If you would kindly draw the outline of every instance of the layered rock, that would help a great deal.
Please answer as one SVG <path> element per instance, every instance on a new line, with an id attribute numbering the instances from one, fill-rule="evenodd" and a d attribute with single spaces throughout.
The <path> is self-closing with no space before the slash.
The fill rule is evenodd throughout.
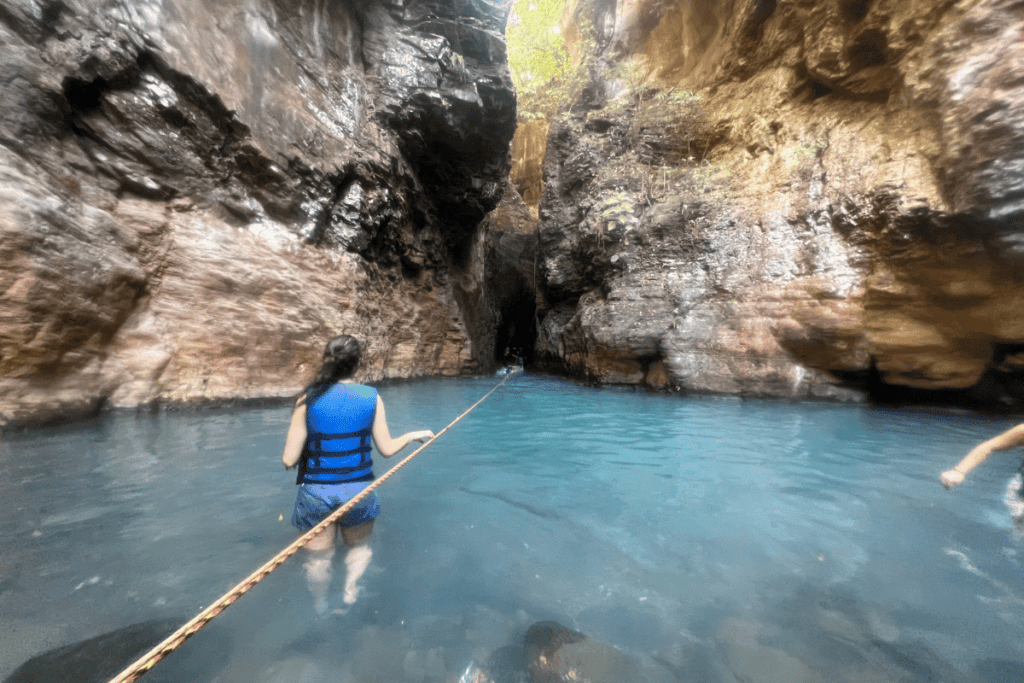
<path id="1" fill-rule="evenodd" d="M 575 19 L 595 26 L 600 68 L 586 102 L 552 127 L 548 140 L 540 214 L 541 321 L 536 351 L 540 362 L 601 380 L 735 394 L 852 399 L 918 389 L 991 405 L 1019 405 L 1023 397 L 1020 249 L 1024 209 L 1024 84 L 1016 75 L 1024 62 L 1024 17 L 1010 0 L 935 3 L 741 0 L 716 3 L 635 1 L 575 3 Z M 631 61 L 645 77 L 639 86 L 619 77 L 623 61 Z"/>
<path id="2" fill-rule="evenodd" d="M 490 311 L 466 305 L 483 282 L 480 221 L 500 200 L 510 165 L 508 150 L 514 128 L 515 100 L 505 60 L 503 32 L 507 9 L 486 0 L 463 2 L 280 3 L 273 0 L 250 2 L 0 2 L 0 97 L 0 251 L 0 423 L 64 417 L 106 405 L 133 405 L 154 401 L 276 396 L 295 392 L 316 368 L 325 339 L 346 330 L 366 343 L 362 379 L 473 371 L 491 363 L 493 352 L 473 348 L 475 329 L 494 325 Z"/>

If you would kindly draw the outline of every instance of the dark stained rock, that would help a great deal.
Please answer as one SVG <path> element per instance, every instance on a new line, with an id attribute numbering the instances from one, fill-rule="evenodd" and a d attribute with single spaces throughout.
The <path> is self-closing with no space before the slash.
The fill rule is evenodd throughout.
<path id="1" fill-rule="evenodd" d="M 396 131 L 404 154 L 416 167 L 417 175 L 446 221 L 462 227 L 462 232 L 469 233 L 500 200 L 510 167 L 509 147 L 514 130 L 515 100 L 505 59 L 504 27 L 509 6 L 482 1 L 452 4 L 444 1 L 410 3 L 400 9 L 382 4 L 367 13 L 366 45 L 377 57 L 370 62 L 369 73 L 381 82 L 379 117 L 390 129 Z"/>

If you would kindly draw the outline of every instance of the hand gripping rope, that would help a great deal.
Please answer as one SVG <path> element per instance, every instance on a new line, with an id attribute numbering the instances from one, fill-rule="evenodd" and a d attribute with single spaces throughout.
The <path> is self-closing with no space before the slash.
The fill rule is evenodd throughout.
<path id="1" fill-rule="evenodd" d="M 111 680 L 110 683 L 129 683 L 136 680 L 149 670 L 278 567 L 316 536 L 335 522 L 372 491 L 379 486 L 478 406 L 506 382 L 510 374 L 505 376 L 491 390 L 439 432 L 392 468 L 314 527 L 308 531 L 220 598 Z"/>

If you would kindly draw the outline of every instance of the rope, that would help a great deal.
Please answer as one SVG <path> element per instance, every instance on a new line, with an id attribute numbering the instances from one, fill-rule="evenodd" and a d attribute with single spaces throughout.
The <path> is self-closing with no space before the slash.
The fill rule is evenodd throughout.
<path id="1" fill-rule="evenodd" d="M 314 527 L 301 536 L 295 541 L 217 600 L 213 604 L 177 630 L 110 681 L 110 683 L 128 683 L 135 681 L 183 643 L 283 563 L 316 536 L 335 522 L 372 491 L 381 485 L 395 473 L 467 415 L 505 383 L 512 373 L 508 374 L 486 394 L 430 439 Z"/>

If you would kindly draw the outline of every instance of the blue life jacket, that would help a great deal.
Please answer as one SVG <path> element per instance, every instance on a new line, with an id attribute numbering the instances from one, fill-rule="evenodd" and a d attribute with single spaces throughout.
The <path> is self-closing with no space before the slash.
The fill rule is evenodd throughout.
<path id="1" fill-rule="evenodd" d="M 297 484 L 335 484 L 345 482 L 373 480 L 371 432 L 376 410 L 377 392 L 371 387 L 353 383 L 337 383 L 316 398 L 307 408 L 306 426 L 307 436 L 300 462 Z"/>

